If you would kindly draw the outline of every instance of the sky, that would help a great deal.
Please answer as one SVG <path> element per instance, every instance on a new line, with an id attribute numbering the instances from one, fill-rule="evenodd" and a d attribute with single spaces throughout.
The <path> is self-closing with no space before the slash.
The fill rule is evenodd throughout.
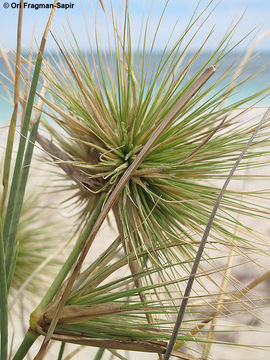
<path id="1" fill-rule="evenodd" d="M 213 48 L 228 28 L 232 22 L 237 20 L 246 9 L 245 15 L 235 34 L 234 41 L 238 41 L 247 33 L 255 28 L 254 35 L 262 34 L 270 29 L 269 21 L 270 13 L 270 0 L 214 0 L 210 6 L 208 13 L 217 5 L 214 11 L 192 45 L 193 48 L 198 48 L 214 25 L 214 31 L 209 41 L 208 48 Z M 75 4 L 71 10 L 57 9 L 51 29 L 58 39 L 65 38 L 63 28 L 67 28 L 67 16 L 82 50 L 90 49 L 84 23 L 84 16 L 89 24 L 90 39 L 94 42 L 94 31 L 97 27 L 105 49 L 109 47 L 106 25 L 106 19 L 102 10 L 95 0 L 60 0 L 62 4 Z M 155 50 L 163 50 L 175 24 L 174 32 L 171 38 L 171 45 L 182 34 L 198 2 L 197 0 L 169 0 L 160 26 L 155 44 Z M 143 15 L 145 20 L 149 14 L 148 47 L 150 46 L 166 0 L 129 0 L 131 28 L 133 44 L 137 44 L 139 37 Z M 18 10 L 13 8 L 20 0 L 0 0 L 0 45 L 7 49 L 16 47 L 16 33 Z M 50 10 L 42 9 L 37 10 L 25 8 L 23 15 L 23 25 L 22 44 L 23 48 L 28 48 L 31 41 L 32 33 L 35 28 L 35 42 L 39 44 Z M 112 0 L 115 13 L 123 20 L 125 5 L 125 0 Z M 261 40 L 256 46 L 259 51 L 270 51 L 270 35 Z M 50 4 L 54 0 L 24 0 L 28 4 Z M 50 35 L 47 44 L 47 49 L 55 49 L 55 44 Z M 207 4 L 209 0 L 201 0 L 198 10 L 198 14 Z M 107 14 L 110 14 L 109 0 L 103 0 Z M 95 26 L 95 12 L 98 16 Z M 239 46 L 244 47 L 246 42 Z M 109 34 L 113 29 L 109 28 Z M 204 20 L 206 13 L 202 16 Z"/>

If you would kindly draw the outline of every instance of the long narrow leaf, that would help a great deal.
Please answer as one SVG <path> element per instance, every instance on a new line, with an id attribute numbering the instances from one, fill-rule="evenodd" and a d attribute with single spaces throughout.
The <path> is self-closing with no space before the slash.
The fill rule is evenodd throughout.
<path id="1" fill-rule="evenodd" d="M 17 199 L 17 197 L 23 162 L 24 153 L 26 144 L 27 135 L 29 127 L 34 101 L 36 91 L 41 67 L 42 59 L 41 53 L 39 54 L 37 59 L 32 82 L 25 115 L 22 131 L 20 139 L 16 161 L 15 163 L 14 174 L 12 181 L 6 215 L 5 217 L 3 233 L 5 243 L 5 247 L 7 247 L 11 230 L 11 226 L 13 218 L 14 210 Z M 7 269 L 7 272 L 9 272 L 10 262 L 10 258 L 6 265 Z M 11 245 L 13 249 L 13 244 Z"/>
<path id="2" fill-rule="evenodd" d="M 20 93 L 20 81 L 21 73 L 20 75 L 21 67 L 21 46 L 22 24 L 22 19 L 24 6 L 23 5 L 24 0 L 21 0 L 19 10 L 18 16 L 17 35 L 16 63 L 15 77 L 14 90 L 14 108 L 11 119 L 9 129 L 6 148 L 3 176 L 2 182 L 3 184 L 3 189 L 0 206 L 0 210 L 3 211 L 8 190 L 9 179 L 11 163 L 13 146 L 16 126 L 17 120 L 19 101 Z"/>
<path id="3" fill-rule="evenodd" d="M 31 85 L 22 128 L 13 176 L 5 219 L 4 224 L 3 233 L 5 248 L 9 247 L 6 262 L 6 272 L 8 274 L 12 265 L 12 254 L 14 249 L 15 239 L 13 234 L 16 233 L 16 229 L 11 229 L 12 222 L 17 220 L 13 220 L 14 212 L 18 215 L 20 212 L 20 206 L 17 202 L 17 199 L 20 185 L 21 173 L 28 131 L 35 97 L 40 73 L 46 41 L 49 30 L 51 24 L 58 0 L 54 0 L 54 6 L 51 12 L 42 38 L 40 47 L 36 62 Z M 9 238 L 11 233 L 11 239 Z"/>
<path id="4" fill-rule="evenodd" d="M 192 288 L 193 284 L 200 262 L 207 240 L 209 234 L 215 217 L 223 196 L 226 190 L 228 185 L 232 178 L 239 164 L 258 133 L 263 124 L 267 121 L 270 115 L 270 107 L 266 112 L 261 120 L 255 129 L 246 145 L 238 157 L 227 178 L 225 181 L 216 201 L 211 214 L 204 233 L 199 247 L 197 252 L 187 285 L 184 293 L 184 297 L 181 303 L 175 326 L 164 357 L 164 360 L 169 360 L 170 357 L 177 338 L 178 332 L 185 314 L 185 310 L 187 305 Z"/>
<path id="5" fill-rule="evenodd" d="M 18 193 L 16 201 L 16 205 L 12 219 L 10 236 L 9 237 L 9 241 L 7 245 L 6 252 L 6 259 L 7 277 L 8 289 L 9 289 L 12 279 L 15 266 L 10 266 L 11 263 L 16 261 L 14 254 L 14 249 L 17 231 L 24 197 L 29 171 L 33 153 L 36 136 L 39 124 L 40 117 L 33 126 L 31 130 L 25 155 L 24 160 L 22 172 L 19 183 L 18 188 Z"/>
<path id="6" fill-rule="evenodd" d="M 3 237 L 1 221 L 0 222 L 0 307 L 1 311 L 0 315 L 1 321 L 1 360 L 6 360 L 7 358 L 8 336 L 8 316 L 7 297 L 8 297 L 6 277 L 5 260 L 5 255 Z"/>

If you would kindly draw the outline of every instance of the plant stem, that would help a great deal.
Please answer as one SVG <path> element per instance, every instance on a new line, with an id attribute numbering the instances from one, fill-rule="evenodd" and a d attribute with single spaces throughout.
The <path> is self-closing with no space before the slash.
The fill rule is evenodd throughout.
<path id="1" fill-rule="evenodd" d="M 1 320 L 1 360 L 6 360 L 7 358 L 8 335 L 8 317 L 7 296 L 8 296 L 7 289 L 6 279 L 5 262 L 5 256 L 2 229 L 1 218 L 0 221 L 0 285 L 1 283 L 0 290 L 0 302 L 1 316 L 0 314 Z"/>
<path id="2" fill-rule="evenodd" d="M 16 126 L 16 122 L 18 110 L 18 104 L 16 104 L 13 111 L 10 122 L 8 135 L 5 153 L 5 156 L 4 165 L 2 182 L 3 186 L 3 190 L 1 198 L 0 208 L 2 212 L 2 213 L 4 217 L 4 210 L 6 198 L 8 192 L 8 188 L 10 169 L 12 154 L 14 138 Z"/>
<path id="3" fill-rule="evenodd" d="M 122 242 L 123 246 L 123 247 L 127 256 L 129 255 L 129 252 L 125 243 L 125 239 L 124 230 L 120 215 L 119 206 L 119 202 L 117 202 L 113 207 L 113 211 L 116 223 L 118 230 L 119 236 Z M 137 274 L 143 271 L 141 269 L 137 259 L 133 261 L 128 261 L 128 264 L 132 275 L 134 275 L 134 281 L 135 287 L 139 288 L 143 287 L 143 285 L 141 279 L 136 277 L 136 273 Z M 151 314 L 145 313 L 146 317 L 149 324 L 154 323 L 153 319 Z M 139 292 L 139 296 L 142 303 L 144 303 L 146 300 L 144 292 Z M 128 241 L 130 241 L 129 238 Z M 130 244 L 127 245 L 130 246 Z"/>
<path id="4" fill-rule="evenodd" d="M 263 124 L 268 120 L 270 113 L 270 107 L 268 109 L 250 137 L 244 148 L 238 157 L 225 181 L 223 186 L 218 196 L 210 216 L 206 227 L 199 247 L 194 261 L 193 265 L 186 287 L 175 324 L 166 352 L 164 356 L 164 360 L 169 360 L 172 351 L 176 341 L 178 333 L 184 317 L 186 308 L 190 295 L 195 278 L 201 259 L 212 225 L 215 217 L 223 196 L 226 190 L 228 185 L 234 174 L 239 164 L 243 158 L 254 139 L 258 133 Z"/>
<path id="5" fill-rule="evenodd" d="M 6 270 L 8 274 L 11 264 L 11 259 L 10 255 L 13 251 L 14 243 L 9 243 L 9 237 L 12 230 L 11 225 L 13 218 L 14 208 L 16 203 L 21 172 L 24 154 L 26 143 L 27 134 L 31 117 L 34 100 L 40 72 L 42 60 L 41 54 L 39 54 L 36 63 L 32 82 L 28 101 L 27 105 L 25 118 L 23 124 L 22 133 L 20 139 L 14 171 L 14 175 L 12 181 L 6 215 L 5 218 L 3 233 L 5 243 L 5 247 L 8 247 L 13 250 L 10 254 L 9 250 L 6 262 Z"/>
<path id="6" fill-rule="evenodd" d="M 61 342 L 61 346 L 60 347 L 58 356 L 57 360 L 62 360 L 62 359 L 64 352 L 66 343 L 65 342 Z"/>
<path id="7" fill-rule="evenodd" d="M 37 338 L 38 338 L 39 334 L 34 333 L 31 329 L 29 329 L 26 334 L 22 343 L 21 344 L 14 357 L 13 360 L 20 360 L 24 358 L 30 348 Z"/>
<path id="8" fill-rule="evenodd" d="M 30 325 L 32 329 L 34 329 L 37 321 L 38 321 L 42 313 L 45 308 L 52 300 L 54 296 L 55 296 L 67 275 L 70 270 L 77 259 L 94 225 L 100 213 L 105 200 L 105 194 L 102 194 L 90 219 L 84 230 L 78 240 L 72 251 L 65 262 L 52 284 L 43 298 L 41 302 L 31 316 Z"/>
<path id="9" fill-rule="evenodd" d="M 9 127 L 8 137 L 7 141 L 5 157 L 4 165 L 3 178 L 2 182 L 3 184 L 3 189 L 0 207 L 2 211 L 4 209 L 5 201 L 8 191 L 8 185 L 9 181 L 10 169 L 14 139 L 15 132 L 17 120 L 19 102 L 20 94 L 20 88 L 21 66 L 21 46 L 22 24 L 23 11 L 24 7 L 23 4 L 23 0 L 21 0 L 19 9 L 17 31 L 17 37 L 16 60 L 14 88 L 14 108 Z"/>
<path id="10" fill-rule="evenodd" d="M 65 278 L 75 262 L 88 237 L 89 234 L 102 208 L 106 195 L 102 194 L 96 207 L 86 227 L 77 242 L 73 249 L 68 258 L 65 262 L 52 284 L 43 298 L 41 302 L 36 309 L 31 315 L 30 320 L 30 328 L 26 334 L 24 340 L 14 357 L 13 360 L 22 360 L 32 345 L 39 335 L 34 332 L 35 327 L 43 312 L 47 305 L 51 302 L 53 298 L 56 294 L 61 286 Z M 34 333 L 35 337 L 32 337 Z"/>
<path id="11" fill-rule="evenodd" d="M 39 124 L 40 117 L 37 122 L 32 127 L 27 146 L 26 152 L 24 157 L 24 161 L 20 179 L 18 186 L 18 193 L 16 198 L 16 202 L 14 211 L 11 225 L 11 229 L 8 245 L 6 251 L 6 262 L 16 262 L 16 257 L 14 254 L 13 248 L 16 241 L 17 228 L 19 223 L 22 206 L 29 172 L 33 153 L 36 135 Z M 12 280 L 15 268 L 15 264 L 14 264 L 9 267 L 5 266 L 10 270 L 7 273 L 7 286 L 9 291 Z"/>
<path id="12" fill-rule="evenodd" d="M 105 349 L 104 348 L 100 348 L 100 350 L 99 348 L 94 359 L 95 360 L 101 360 L 102 357 L 105 351 Z"/>
<path id="13" fill-rule="evenodd" d="M 47 38 L 54 14 L 56 10 L 56 6 L 59 0 L 54 0 L 54 6 L 51 11 L 44 31 L 36 61 L 32 80 L 27 104 L 25 112 L 25 115 L 22 126 L 21 133 L 13 175 L 9 198 L 5 218 L 3 232 L 4 244 L 5 248 L 9 245 L 9 253 L 7 254 L 6 265 L 6 269 L 7 275 L 14 262 L 12 265 L 12 256 L 14 248 L 14 241 L 10 241 L 10 234 L 13 230 L 11 226 L 14 214 L 14 208 L 16 204 L 19 184 L 21 177 L 22 164 L 24 156 L 25 149 L 27 136 L 35 98 L 43 57 L 45 47 Z M 19 86 L 17 78 L 17 83 L 15 80 L 15 91 Z M 21 0 L 21 6 L 24 1 Z M 19 18 L 19 24 L 22 22 Z M 10 254 L 10 248 L 12 251 Z"/>

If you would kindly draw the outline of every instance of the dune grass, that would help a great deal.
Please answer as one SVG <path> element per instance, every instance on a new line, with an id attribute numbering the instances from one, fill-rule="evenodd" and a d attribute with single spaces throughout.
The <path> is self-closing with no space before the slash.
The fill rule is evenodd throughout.
<path id="1" fill-rule="evenodd" d="M 8 189 L 9 177 L 14 136 L 16 124 L 18 109 L 20 81 L 21 34 L 23 6 L 21 6 L 19 12 L 18 20 L 16 68 L 14 102 L 14 110 L 10 123 L 8 139 L 4 164 L 3 179 L 3 189 L 1 199 L 1 281 L 1 311 L 1 357 L 5 360 L 9 357 L 7 352 L 8 342 L 8 322 L 7 299 L 9 291 L 12 281 L 16 264 L 17 252 L 16 237 L 20 216 L 30 164 L 33 152 L 35 137 L 39 121 L 32 127 L 29 139 L 27 139 L 30 121 L 31 116 L 38 83 L 41 66 L 46 40 L 55 9 L 52 10 L 42 39 L 39 53 L 37 58 L 26 108 L 25 115 L 22 125 L 20 139 L 10 189 Z M 5 207 L 6 197 L 7 199 L 7 206 Z"/>
<path id="2" fill-rule="evenodd" d="M 257 198 L 263 196 L 267 202 L 269 194 L 267 188 L 263 193 L 227 188 L 232 179 L 255 181 L 263 176 L 248 176 L 244 170 L 266 166 L 269 153 L 269 110 L 258 124 L 248 124 L 242 120 L 246 110 L 234 111 L 256 103 L 270 92 L 265 88 L 249 97 L 234 102 L 232 95 L 252 76 L 245 76 L 246 63 L 245 52 L 230 61 L 230 55 L 245 38 L 235 43 L 232 38 L 240 21 L 235 22 L 210 54 L 197 66 L 212 34 L 213 30 L 202 40 L 200 50 L 190 52 L 193 43 L 212 13 L 213 1 L 209 1 L 201 11 L 197 5 L 185 30 L 174 44 L 168 42 L 159 57 L 154 51 L 161 22 L 166 15 L 166 3 L 148 50 L 148 20 L 143 24 L 141 38 L 136 48 L 132 42 L 128 1 L 126 0 L 124 16 L 121 22 L 112 6 L 100 1 L 108 25 L 109 51 L 103 50 L 102 33 L 94 25 L 95 45 L 89 40 L 90 53 L 83 53 L 78 40 L 70 27 L 71 39 L 53 35 L 58 52 L 44 58 L 44 47 L 54 11 L 50 15 L 36 60 L 10 188 L 8 186 L 15 125 L 22 92 L 18 87 L 20 72 L 20 44 L 17 49 L 16 60 L 14 112 L 11 121 L 4 167 L 1 215 L 3 226 L 0 239 L 1 313 L 1 359 L 6 360 L 8 339 L 7 297 L 18 261 L 17 253 L 18 229 L 30 165 L 36 140 L 62 172 L 60 189 L 69 190 L 78 213 L 75 217 L 76 231 L 70 236 L 77 239 L 76 244 L 38 306 L 31 314 L 29 329 L 13 360 L 23 359 L 36 339 L 42 334 L 43 342 L 34 360 L 43 359 L 51 340 L 110 349 L 115 357 L 122 356 L 115 350 L 128 350 L 157 353 L 160 359 L 168 360 L 172 354 L 181 359 L 209 358 L 211 344 L 229 345 L 224 341 L 215 339 L 217 317 L 232 314 L 236 311 L 246 311 L 247 306 L 257 304 L 246 295 L 269 276 L 268 272 L 235 291 L 223 283 L 219 286 L 218 276 L 223 273 L 230 279 L 230 270 L 242 264 L 233 264 L 232 259 L 240 255 L 243 261 L 252 262 L 253 254 L 267 255 L 267 244 L 260 243 L 256 229 L 252 229 L 238 217 L 269 219 L 269 206 L 258 203 Z M 118 233 L 117 239 L 110 239 L 108 247 L 89 264 L 85 261 L 100 228 L 112 213 Z M 37 97 L 39 104 L 36 118 L 32 115 Z M 99 350 L 95 359 L 101 359 L 105 351 Z M 38 130 L 41 121 L 47 137 Z M 22 28 L 22 15 L 20 11 L 18 29 Z M 63 356 L 64 348 L 62 344 L 58 359 Z M 40 82 L 42 90 L 36 91 Z"/>

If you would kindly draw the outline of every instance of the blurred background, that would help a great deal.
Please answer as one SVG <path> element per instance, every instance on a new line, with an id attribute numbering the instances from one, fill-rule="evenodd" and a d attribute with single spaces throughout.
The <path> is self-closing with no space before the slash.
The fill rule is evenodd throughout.
<path id="1" fill-rule="evenodd" d="M 244 85 L 236 95 L 237 99 L 269 86 L 270 82 L 270 38 L 267 32 L 269 28 L 270 0 L 223 0 L 210 2 L 209 9 L 214 10 L 200 31 L 200 35 L 196 37 L 190 50 L 194 51 L 200 47 L 201 43 L 213 28 L 214 31 L 209 40 L 204 53 L 212 50 L 232 24 L 242 17 L 241 21 L 232 40 L 236 43 L 252 31 L 250 35 L 237 46 L 237 50 L 232 56 L 236 56 L 242 51 L 256 38 L 261 37 L 254 49 L 257 58 L 250 62 L 247 75 L 259 71 L 256 77 Z M 168 45 L 168 50 L 187 26 L 193 13 L 197 7 L 196 17 L 210 1 L 171 0 L 167 2 L 163 0 L 129 0 L 132 41 L 132 45 L 136 48 L 141 35 L 140 31 L 149 17 L 147 50 L 150 50 L 153 37 L 166 3 L 163 19 L 161 20 L 154 48 L 155 53 L 161 52 L 165 47 L 169 37 L 172 36 Z M 68 23 L 70 23 L 72 30 L 79 40 L 81 51 L 89 51 L 88 36 L 85 25 L 86 21 L 90 30 L 89 35 L 95 51 L 95 27 L 102 36 L 102 45 L 105 51 L 109 49 L 108 34 L 111 30 L 101 7 L 96 0 L 72 0 L 73 8 L 68 10 L 58 9 L 53 20 L 52 31 L 58 39 L 64 38 L 65 32 L 71 35 Z M 37 10 L 25 7 L 23 17 L 22 47 L 24 54 L 28 52 L 32 39 L 37 49 L 50 10 L 41 8 Z M 19 3 L 8 0 L 9 8 L 5 9 L 1 1 L 0 8 L 0 44 L 4 51 L 11 52 L 16 46 L 16 32 L 18 11 L 10 5 Z M 1 120 L 2 124 L 9 120 L 12 108 L 6 95 L 6 90 L 1 86 L 0 96 Z M 113 0 L 114 10 L 119 18 L 119 22 L 123 21 L 125 8 L 125 0 Z M 46 47 L 47 51 L 57 51 L 54 40 L 49 35 Z M 28 6 L 35 4 L 49 4 L 53 2 L 48 0 L 38 1 L 31 0 L 24 3 Z M 256 106 L 270 106 L 270 100 L 268 96 Z M 105 11 L 110 14 L 111 10 L 109 1 L 103 0 Z M 1 55 L 0 58 L 0 72 L 5 74 L 6 70 Z M 70 2 L 61 2 L 66 5 Z M 2 78 L 4 84 L 8 83 Z M 202 19 L 206 17 L 204 13 Z"/>
<path id="2" fill-rule="evenodd" d="M 224 0 L 211 2 L 210 8 L 214 10 L 201 32 L 194 42 L 191 51 L 196 51 L 214 26 L 214 32 L 210 39 L 206 50 L 201 59 L 212 50 L 233 22 L 235 23 L 243 14 L 243 18 L 234 36 L 234 42 L 238 41 L 251 31 L 254 32 L 238 46 L 237 52 L 231 54 L 232 59 L 237 57 L 240 51 L 244 51 L 250 42 L 254 41 L 255 37 L 262 36 L 254 49 L 254 57 L 249 66 L 247 75 L 259 71 L 256 77 L 241 87 L 240 91 L 234 95 L 234 100 L 247 96 L 270 85 L 270 36 L 266 36 L 269 28 L 270 0 Z M 101 36 L 105 51 L 109 48 L 107 33 L 110 29 L 110 24 L 107 30 L 103 11 L 96 0 L 83 1 L 71 0 L 75 4 L 73 8 L 69 10 L 60 9 L 56 12 L 53 22 L 52 30 L 58 39 L 64 36 L 64 31 L 70 34 L 67 23 L 70 22 L 72 28 L 79 41 L 82 51 L 89 52 L 89 47 L 88 39 L 83 17 L 93 30 L 96 21 Z M 195 0 L 169 0 L 159 28 L 155 49 L 156 54 L 161 53 L 166 45 L 168 39 L 173 29 L 168 50 L 187 26 L 193 13 L 198 5 L 198 14 L 209 2 L 204 0 L 199 3 Z M 135 49 L 139 40 L 142 26 L 146 22 L 149 14 L 148 49 L 150 51 L 152 39 L 164 8 L 165 0 L 129 0 L 130 8 L 131 28 L 133 36 L 132 41 Z M 232 332 L 228 331 L 227 337 L 220 338 L 220 341 L 243 342 L 265 346 L 270 343 L 269 326 L 265 320 L 269 318 L 270 312 L 267 307 L 258 314 L 249 315 L 245 318 L 226 319 L 228 328 L 233 330 L 236 325 L 244 322 L 245 325 L 257 326 L 256 339 L 251 331 L 234 338 Z M 50 10 L 42 9 L 37 10 L 25 8 L 23 19 L 23 32 L 22 41 L 23 53 L 27 55 L 33 37 L 36 50 L 39 44 Z M 4 52 L 9 53 L 13 52 L 16 47 L 16 32 L 18 11 L 10 6 L 6 10 L 2 5 L 5 0 L 1 0 L 0 7 L 0 43 Z M 264 350 L 235 348 L 213 346 L 214 358 L 218 360 L 244 360 L 248 359 L 265 360 L 270 358 L 270 353 L 268 347 Z M 0 73 L 5 75 L 1 76 L 0 103 L 0 127 L 4 127 L 9 120 L 12 112 L 12 89 L 8 97 L 6 87 L 13 88 L 5 76 L 8 72 L 0 55 Z M 255 111 L 249 115 L 251 121 L 258 121 L 265 111 L 265 107 L 270 106 L 270 96 L 257 103 Z M 246 266 L 242 271 L 233 275 L 245 284 L 254 278 L 254 273 Z M 113 5 L 120 21 L 124 18 L 125 0 L 113 0 Z M 85 348 L 74 358 L 92 359 L 98 350 L 92 348 Z M 132 353 L 130 359 L 157 359 L 154 354 Z M 269 282 L 259 288 L 259 296 L 270 298 Z M 110 236 L 110 229 L 104 226 L 97 240 L 97 244 Z M 47 53 L 57 51 L 54 40 L 49 36 L 47 46 Z M 269 234 L 270 228 L 268 223 L 260 224 L 260 231 Z M 48 359 L 58 351 L 59 343 L 51 348 Z M 28 4 L 39 3 L 52 3 L 48 0 L 28 0 Z M 111 12 L 109 1 L 103 0 L 106 12 Z M 66 349 L 66 354 L 70 353 L 74 347 L 69 344 Z M 90 37 L 94 46 L 95 34 L 92 30 Z M 22 338 L 14 339 L 15 348 Z M 110 359 L 112 354 L 107 352 L 104 359 Z M 27 327 L 28 313 L 25 313 L 25 323 Z M 1 146 L 4 146 L 3 137 L 0 137 Z M 259 226 L 254 220 L 252 227 Z M 270 266 L 266 262 L 265 269 Z M 21 329 L 22 335 L 25 329 Z M 35 344 L 36 350 L 39 345 Z"/>

